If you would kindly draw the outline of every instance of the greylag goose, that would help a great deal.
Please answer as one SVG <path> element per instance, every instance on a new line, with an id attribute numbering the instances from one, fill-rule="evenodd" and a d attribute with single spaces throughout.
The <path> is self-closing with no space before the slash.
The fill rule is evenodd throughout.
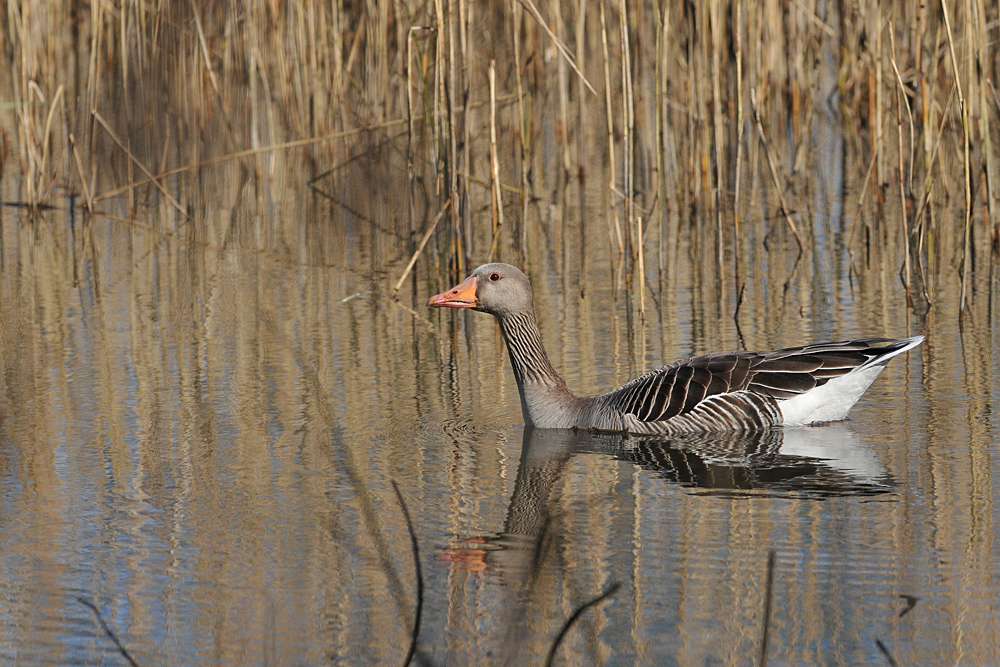
<path id="1" fill-rule="evenodd" d="M 539 335 L 529 280 L 520 270 L 508 264 L 494 263 L 481 266 L 459 285 L 429 299 L 428 307 L 471 308 L 495 315 L 507 347 L 518 389 L 525 423 L 536 428 L 574 428 L 635 433 L 675 435 L 684 433 L 755 430 L 779 425 L 796 426 L 842 420 L 892 358 L 922 343 L 923 335 L 901 340 L 874 338 L 807 345 L 768 352 L 733 351 L 701 355 L 656 368 L 601 396 L 579 397 L 573 394 L 548 360 Z"/>

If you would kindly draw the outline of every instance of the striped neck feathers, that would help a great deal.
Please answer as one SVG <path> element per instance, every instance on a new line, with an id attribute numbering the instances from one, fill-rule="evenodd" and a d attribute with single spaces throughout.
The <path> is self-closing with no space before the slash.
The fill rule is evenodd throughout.
<path id="1" fill-rule="evenodd" d="M 532 385 L 543 385 L 554 388 L 559 388 L 569 393 L 565 383 L 550 363 L 541 340 L 534 312 L 531 308 L 520 312 L 512 313 L 497 317 L 508 351 L 515 378 L 519 386 Z"/>

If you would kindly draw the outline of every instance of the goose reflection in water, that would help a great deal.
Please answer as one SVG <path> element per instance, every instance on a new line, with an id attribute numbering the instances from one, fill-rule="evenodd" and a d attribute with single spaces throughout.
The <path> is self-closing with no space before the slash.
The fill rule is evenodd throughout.
<path id="1" fill-rule="evenodd" d="M 655 471 L 670 481 L 713 495 L 728 495 L 746 493 L 750 495 L 789 495 L 823 497 L 837 495 L 869 495 L 885 493 L 893 489 L 892 481 L 874 453 L 855 439 L 850 429 L 840 423 L 826 427 L 777 429 L 745 434 L 695 435 L 667 440 L 628 438 L 606 443 L 603 451 L 618 459 L 630 461 L 645 469 Z M 602 451 L 599 443 L 593 451 Z"/>
<path id="2" fill-rule="evenodd" d="M 459 546 L 445 549 L 440 558 L 462 569 L 487 570 L 496 565 L 509 572 L 538 562 L 538 546 L 547 536 L 548 517 L 560 508 L 551 491 L 574 455 L 598 454 L 629 462 L 702 495 L 788 496 L 820 499 L 831 496 L 884 494 L 893 491 L 894 483 L 874 452 L 843 424 L 832 424 L 820 427 L 773 429 L 748 433 L 701 434 L 670 438 L 623 435 L 561 429 L 525 429 L 521 449 L 521 457 L 503 531 L 496 536 L 471 538 Z"/>
<path id="3" fill-rule="evenodd" d="M 543 539 L 548 516 L 557 508 L 551 492 L 570 460 L 577 455 L 598 454 L 629 462 L 702 495 L 789 496 L 820 499 L 832 496 L 886 494 L 894 489 L 893 481 L 871 448 L 856 439 L 850 428 L 841 423 L 818 427 L 774 429 L 747 433 L 701 434 L 670 438 L 623 435 L 559 429 L 524 429 L 518 473 L 502 533 L 494 537 L 468 539 L 463 547 L 447 549 L 443 558 L 468 569 L 487 569 L 488 553 L 503 550 L 529 550 L 513 560 L 533 561 L 539 536 Z"/>
<path id="4" fill-rule="evenodd" d="M 851 430 L 841 423 L 822 427 L 774 429 L 747 433 L 704 434 L 667 438 L 525 428 L 520 463 L 503 533 L 495 541 L 501 542 L 512 536 L 530 536 L 538 533 L 549 509 L 551 490 L 572 457 L 583 454 L 601 454 L 632 463 L 699 493 L 715 495 L 786 495 L 821 498 L 830 496 L 883 494 L 893 490 L 893 482 L 873 451 L 855 438 Z"/>
<path id="5" fill-rule="evenodd" d="M 525 429 L 518 471 L 502 531 L 497 535 L 474 538 L 439 552 L 439 560 L 447 561 L 452 568 L 485 572 L 486 581 L 504 587 L 506 596 L 502 663 L 523 664 L 522 659 L 545 650 L 545 643 L 557 631 L 563 609 L 557 601 L 541 602 L 552 582 L 563 578 L 567 566 L 560 554 L 572 544 L 587 543 L 588 534 L 568 535 L 577 524 L 560 519 L 580 497 L 580 493 L 561 493 L 563 476 L 574 456 L 597 455 L 627 461 L 663 479 L 665 485 L 678 484 L 693 494 L 754 497 L 759 495 L 821 500 L 830 496 L 886 494 L 894 489 L 893 481 L 873 451 L 844 424 L 819 427 L 773 429 L 750 433 L 734 433 L 672 438 L 602 434 L 561 429 Z"/>

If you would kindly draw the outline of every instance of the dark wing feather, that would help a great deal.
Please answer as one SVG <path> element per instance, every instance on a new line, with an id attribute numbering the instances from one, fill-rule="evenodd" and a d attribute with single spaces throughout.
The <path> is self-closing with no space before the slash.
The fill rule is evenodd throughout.
<path id="1" fill-rule="evenodd" d="M 608 405 L 624 414 L 631 414 L 641 421 L 648 422 L 665 421 L 675 416 L 689 412 L 708 397 L 744 389 L 753 361 L 763 358 L 756 353 L 737 352 L 704 355 L 671 364 L 648 372 L 605 396 Z M 740 383 L 734 385 L 734 379 Z"/>
<path id="2" fill-rule="evenodd" d="M 770 396 L 776 399 L 786 399 L 817 387 L 817 380 L 808 372 L 784 371 L 762 371 L 754 374 L 747 388 L 752 392 Z"/>
<path id="3" fill-rule="evenodd" d="M 875 338 L 868 339 L 816 344 L 780 350 L 762 355 L 760 362 L 754 366 L 748 385 L 749 390 L 771 396 L 780 400 L 800 394 L 822 385 L 831 379 L 842 376 L 872 360 L 899 348 L 902 343 L 890 339 Z"/>
<path id="4" fill-rule="evenodd" d="M 608 406 L 644 422 L 658 422 L 689 413 L 710 397 L 741 391 L 778 400 L 786 399 L 810 390 L 890 352 L 905 344 L 889 339 L 869 339 L 817 344 L 783 349 L 768 353 L 746 352 L 741 351 L 701 355 L 652 370 L 603 397 Z"/>

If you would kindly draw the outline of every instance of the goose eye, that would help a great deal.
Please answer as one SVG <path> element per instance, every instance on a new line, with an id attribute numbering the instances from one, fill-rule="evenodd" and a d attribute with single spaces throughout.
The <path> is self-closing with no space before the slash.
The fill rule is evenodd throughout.
<path id="1" fill-rule="evenodd" d="M 489 277 L 489 278 L 492 282 L 496 282 L 500 280 L 500 275 L 497 273 L 492 273 Z"/>

